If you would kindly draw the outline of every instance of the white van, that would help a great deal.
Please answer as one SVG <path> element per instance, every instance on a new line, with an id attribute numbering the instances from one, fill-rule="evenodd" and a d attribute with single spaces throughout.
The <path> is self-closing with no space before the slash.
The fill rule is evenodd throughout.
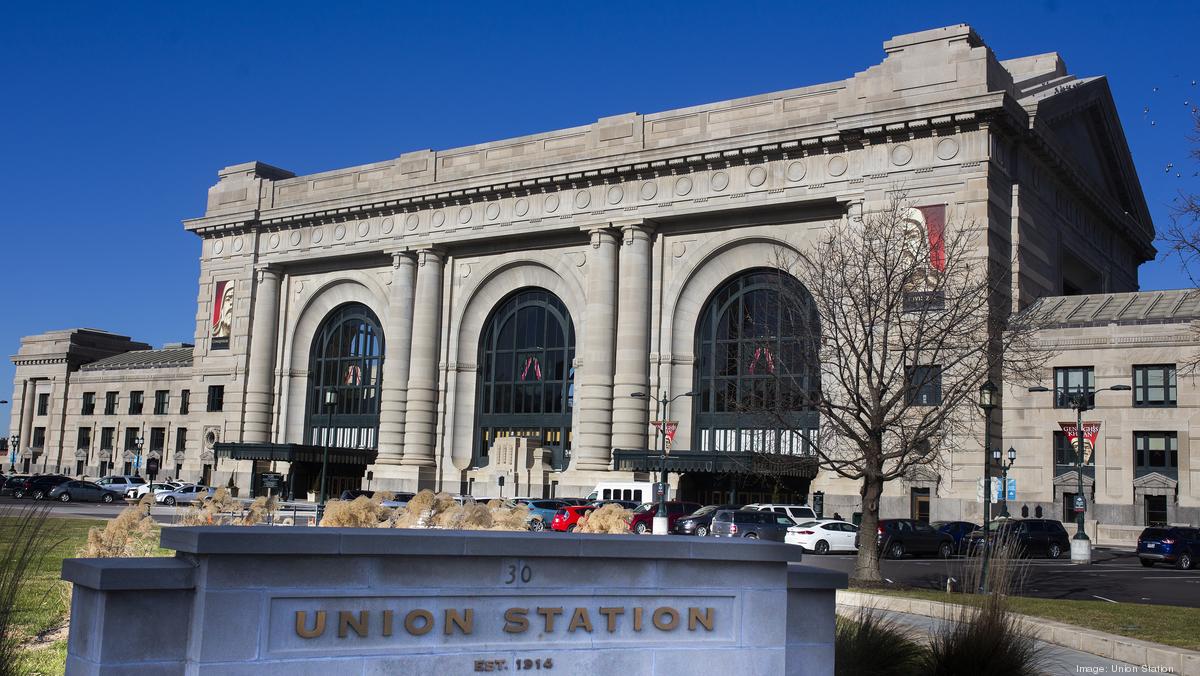
<path id="1" fill-rule="evenodd" d="M 803 505 L 769 504 L 756 503 L 747 505 L 742 509 L 750 510 L 769 511 L 786 515 L 790 517 L 798 523 L 803 520 L 813 520 L 817 518 L 815 512 L 809 506 Z"/>
<path id="2" fill-rule="evenodd" d="M 599 483 L 593 491 L 586 498 L 590 500 L 619 500 L 636 502 L 640 504 L 654 501 L 654 482 L 630 482 L 606 481 Z"/>

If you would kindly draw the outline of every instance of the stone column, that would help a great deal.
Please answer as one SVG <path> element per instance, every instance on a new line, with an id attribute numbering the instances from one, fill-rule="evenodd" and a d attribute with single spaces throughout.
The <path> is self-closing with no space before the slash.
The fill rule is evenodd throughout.
<path id="1" fill-rule="evenodd" d="M 619 263 L 619 303 L 616 328 L 615 371 L 613 385 L 612 444 L 614 448 L 647 449 L 649 399 L 636 399 L 629 396 L 637 391 L 649 395 L 649 344 L 651 253 L 651 229 L 639 223 L 623 226 Z"/>
<path id="2" fill-rule="evenodd" d="M 19 433 L 20 437 L 18 446 L 18 461 L 22 455 L 22 449 L 32 447 L 32 433 L 36 396 L 36 380 L 28 378 L 25 382 Z"/>
<path id="3" fill-rule="evenodd" d="M 377 464 L 398 465 L 401 461 L 404 439 L 412 341 L 416 259 L 409 253 L 398 252 L 393 254 L 393 270 L 389 293 L 388 319 L 384 331 L 385 353 L 382 368 L 382 399 L 380 405 L 380 432 Z"/>
<path id="4" fill-rule="evenodd" d="M 576 468 L 586 470 L 605 470 L 611 466 L 611 451 L 613 371 L 616 291 L 616 238 L 610 230 L 599 228 L 591 231 L 591 251 L 588 256 L 586 271 L 586 320 L 583 324 L 582 368 L 577 406 L 579 417 L 579 437 L 573 444 L 574 463 Z"/>
<path id="5" fill-rule="evenodd" d="M 424 249 L 418 252 L 415 289 L 412 318 L 411 359 L 407 396 L 402 459 L 402 465 L 434 466 L 434 446 L 436 430 L 436 418 L 440 323 L 444 261 L 442 253 L 433 249 Z"/>
<path id="6" fill-rule="evenodd" d="M 249 354 L 243 441 L 250 443 L 267 443 L 271 441 L 271 421 L 279 310 L 281 273 L 276 269 L 264 267 L 257 269 Z"/>

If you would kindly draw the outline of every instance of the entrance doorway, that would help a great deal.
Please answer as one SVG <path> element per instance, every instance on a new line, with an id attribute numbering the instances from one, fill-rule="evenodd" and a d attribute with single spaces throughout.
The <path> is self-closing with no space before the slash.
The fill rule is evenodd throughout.
<path id="1" fill-rule="evenodd" d="M 1076 494 L 1072 492 L 1068 493 L 1064 492 L 1062 499 L 1062 523 L 1073 523 L 1076 519 L 1076 514 L 1074 510 L 1074 501 Z"/>
<path id="2" fill-rule="evenodd" d="M 930 519 L 930 489 L 927 487 L 922 488 L 914 487 L 910 489 L 910 518 L 921 523 L 929 523 Z"/>
<path id="3" fill-rule="evenodd" d="M 1167 496 L 1163 495 L 1144 495 L 1144 526 L 1162 525 L 1168 523 L 1167 502 Z"/>

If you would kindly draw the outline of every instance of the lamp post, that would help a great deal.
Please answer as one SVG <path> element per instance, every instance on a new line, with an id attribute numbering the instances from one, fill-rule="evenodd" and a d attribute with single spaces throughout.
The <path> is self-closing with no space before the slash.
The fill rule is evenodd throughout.
<path id="1" fill-rule="evenodd" d="M 10 470 L 15 473 L 16 471 L 15 466 L 15 462 L 19 447 L 20 436 L 18 433 L 14 433 L 9 437 L 10 445 L 9 443 L 10 459 Z"/>
<path id="2" fill-rule="evenodd" d="M 659 401 L 661 414 L 658 430 L 658 446 L 660 461 L 660 487 L 657 511 L 653 519 L 652 535 L 667 535 L 669 522 L 666 505 L 666 495 L 668 479 L 666 445 L 666 425 L 669 419 L 669 404 L 678 398 L 695 396 L 699 393 L 695 391 L 690 391 L 671 397 L 665 392 Z M 643 392 L 634 392 L 629 396 L 640 399 L 649 399 L 649 395 Z"/>
<path id="3" fill-rule="evenodd" d="M 978 406 L 984 413 L 985 420 L 984 427 L 983 507 L 984 527 L 983 531 L 984 535 L 982 541 L 983 555 L 979 589 L 980 593 L 987 593 L 991 544 L 989 540 L 990 532 L 990 502 L 991 498 L 990 489 L 990 467 L 991 463 L 990 452 L 991 438 L 990 440 L 992 412 L 997 406 L 997 387 L 989 378 L 980 386 Z"/>
<path id="4" fill-rule="evenodd" d="M 323 517 L 327 496 L 327 473 L 328 457 L 334 431 L 332 423 L 334 410 L 338 400 L 338 392 L 332 387 L 324 392 L 324 404 L 327 409 L 327 425 L 325 430 L 320 481 L 319 501 L 317 507 L 317 526 Z"/>
<path id="5" fill-rule="evenodd" d="M 136 451 L 134 472 L 135 476 L 139 476 L 140 474 L 142 451 L 144 443 L 144 438 L 140 433 L 134 440 L 134 444 Z"/>
<path id="6" fill-rule="evenodd" d="M 1010 518 L 1007 502 L 1007 475 L 1009 470 L 1015 462 L 1016 454 L 1015 448 L 1010 446 L 1007 453 L 1007 465 L 1002 461 L 1000 448 L 992 449 L 993 461 L 1002 469 L 1000 518 Z"/>
<path id="7" fill-rule="evenodd" d="M 1095 394 L 1104 391 L 1130 391 L 1132 386 L 1120 384 L 1098 389 L 1089 389 L 1085 381 L 1078 391 L 1067 395 L 1064 401 L 1077 412 L 1076 445 L 1077 492 L 1075 502 L 1077 532 L 1071 542 L 1071 562 L 1078 564 L 1090 564 L 1092 560 L 1091 553 L 1091 542 L 1085 531 L 1086 498 L 1084 496 L 1083 471 L 1084 461 L 1083 428 L 1083 413 L 1094 408 Z M 1027 388 L 1030 393 L 1051 392 L 1050 388 L 1041 386 Z"/>

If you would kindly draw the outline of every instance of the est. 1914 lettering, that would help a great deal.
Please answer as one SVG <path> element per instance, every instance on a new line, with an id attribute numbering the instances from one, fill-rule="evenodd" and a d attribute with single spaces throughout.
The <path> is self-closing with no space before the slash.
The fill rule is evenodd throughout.
<path id="1" fill-rule="evenodd" d="M 552 670 L 554 666 L 553 658 L 518 658 L 513 661 L 514 671 L 539 671 Z M 489 660 L 474 660 L 474 672 L 496 672 L 509 670 L 508 659 L 491 659 Z"/>

